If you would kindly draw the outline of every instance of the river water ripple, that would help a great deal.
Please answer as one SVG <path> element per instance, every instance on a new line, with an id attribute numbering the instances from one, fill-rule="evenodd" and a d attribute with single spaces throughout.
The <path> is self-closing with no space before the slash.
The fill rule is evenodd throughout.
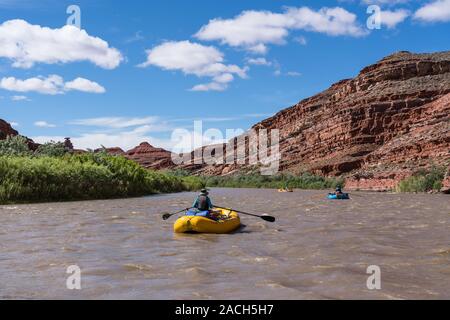
<path id="1" fill-rule="evenodd" d="M 173 212 L 190 205 L 196 194 L 188 193 L 121 200 L 0 206 L 0 299 L 423 299 L 450 299 L 450 197 L 443 195 L 431 195 L 355 193 L 351 201 L 327 201 L 323 191 L 298 191 L 294 193 L 278 193 L 272 190 L 214 189 L 212 195 L 214 202 L 252 212 L 275 214 L 278 219 L 274 225 L 255 218 L 242 216 L 242 221 L 246 226 L 232 235 L 174 235 L 171 227 L 176 218 L 167 222 L 162 221 L 161 212 Z M 82 270 L 82 290 L 67 290 L 66 285 L 66 267 L 77 264 Z M 370 264 L 381 267 L 382 290 L 367 290 L 367 268 Z"/>

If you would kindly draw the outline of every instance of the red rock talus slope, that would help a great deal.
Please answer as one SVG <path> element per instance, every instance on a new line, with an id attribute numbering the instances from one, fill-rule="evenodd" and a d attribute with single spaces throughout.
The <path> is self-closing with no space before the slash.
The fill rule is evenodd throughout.
<path id="1" fill-rule="evenodd" d="M 362 187 L 370 189 L 390 189 L 395 181 L 409 175 L 415 168 L 448 163 L 450 159 L 449 126 L 450 60 L 450 51 L 432 54 L 414 54 L 407 52 L 400 52 L 387 57 L 377 63 L 362 70 L 356 78 L 339 82 L 323 92 L 301 102 L 254 126 L 255 129 L 279 129 L 281 138 L 280 148 L 282 155 L 281 170 L 296 173 L 306 171 L 327 176 L 336 176 L 344 174 L 355 177 L 347 182 L 350 187 Z M 198 173 L 221 174 L 230 172 L 230 166 L 204 167 Z M 231 171 L 244 170 L 245 166 L 235 167 Z M 365 180 L 365 186 L 357 184 Z"/>

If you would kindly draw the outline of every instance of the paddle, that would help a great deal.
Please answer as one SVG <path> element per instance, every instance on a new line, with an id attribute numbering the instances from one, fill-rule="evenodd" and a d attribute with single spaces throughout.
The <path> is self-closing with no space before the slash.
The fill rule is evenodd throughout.
<path id="1" fill-rule="evenodd" d="M 187 208 L 182 210 L 181 210 L 177 212 L 170 214 L 171 213 L 167 213 L 162 216 L 163 220 L 167 220 L 173 216 L 182 212 L 189 210 L 191 208 Z"/>
<path id="2" fill-rule="evenodd" d="M 233 211 L 242 214 L 246 215 L 260 218 L 268 222 L 272 222 L 272 223 L 276 221 L 276 218 L 272 216 L 266 215 L 258 215 L 241 211 L 235 210 L 236 209 L 227 208 L 219 206 L 215 206 L 218 208 Z"/>

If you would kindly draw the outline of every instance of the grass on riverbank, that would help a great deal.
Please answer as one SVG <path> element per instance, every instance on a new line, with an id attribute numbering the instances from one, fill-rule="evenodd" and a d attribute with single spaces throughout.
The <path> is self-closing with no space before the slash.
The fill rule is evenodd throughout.
<path id="1" fill-rule="evenodd" d="M 397 188 L 397 192 L 415 193 L 435 191 L 437 192 L 441 190 L 443 186 L 442 182 L 444 179 L 446 172 L 446 167 L 434 167 L 430 169 L 418 171 L 417 173 L 410 177 L 400 182 Z"/>
<path id="2" fill-rule="evenodd" d="M 321 189 L 332 189 L 339 185 L 341 186 L 344 184 L 344 180 L 323 177 L 306 173 L 300 176 L 288 175 L 280 175 L 270 176 L 252 175 L 248 176 L 244 175 L 239 175 L 227 177 L 215 177 L 203 178 L 207 187 L 219 187 L 242 188 L 260 188 L 279 189 L 279 188 L 320 190 Z"/>
<path id="3" fill-rule="evenodd" d="M 177 177 L 173 175 L 146 170 L 136 163 L 123 157 L 109 155 L 102 153 L 88 153 L 76 155 L 68 154 L 59 157 L 47 156 L 0 156 L 0 204 L 52 201 L 65 201 L 103 199 L 134 197 L 160 193 L 178 192 L 198 189 L 202 186 L 196 181 Z"/>

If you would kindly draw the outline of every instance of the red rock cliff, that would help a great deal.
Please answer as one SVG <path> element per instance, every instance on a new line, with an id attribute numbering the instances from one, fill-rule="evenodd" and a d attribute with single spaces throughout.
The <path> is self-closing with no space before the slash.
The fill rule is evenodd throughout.
<path id="1" fill-rule="evenodd" d="M 158 170 L 163 169 L 167 169 L 175 167 L 172 161 L 171 154 L 169 151 L 160 148 L 156 148 L 145 141 L 138 146 L 130 151 L 126 152 L 125 156 L 130 159 L 135 161 L 147 168 Z"/>
<path id="2" fill-rule="evenodd" d="M 450 163 L 450 120 L 449 116 L 450 84 L 450 51 L 432 54 L 414 54 L 407 52 L 400 52 L 387 57 L 377 63 L 362 70 L 356 78 L 339 82 L 323 92 L 301 102 L 254 126 L 255 129 L 279 129 L 281 140 L 280 148 L 282 154 L 281 171 L 297 173 L 307 171 L 327 176 L 349 176 L 347 187 L 380 190 L 390 189 L 416 169 L 438 164 L 444 165 Z M 212 174 L 221 174 L 245 169 L 245 166 L 224 166 L 212 167 L 208 166 L 197 171 Z"/>
<path id="3" fill-rule="evenodd" d="M 18 132 L 12 128 L 12 127 L 9 123 L 5 121 L 0 119 L 0 140 L 6 139 L 7 136 L 17 136 L 18 134 Z"/>

